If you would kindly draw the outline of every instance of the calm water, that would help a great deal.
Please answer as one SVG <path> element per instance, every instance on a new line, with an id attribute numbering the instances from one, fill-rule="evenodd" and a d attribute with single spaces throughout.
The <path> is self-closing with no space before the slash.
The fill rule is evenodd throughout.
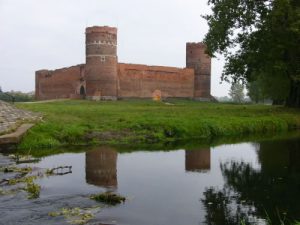
<path id="1" fill-rule="evenodd" d="M 43 178 L 38 181 L 42 187 L 40 199 L 34 200 L 28 200 L 22 195 L 0 197 L 0 224 L 68 224 L 64 218 L 50 218 L 47 213 L 65 207 L 88 207 L 96 204 L 88 199 L 88 195 L 108 190 L 113 190 L 129 198 L 126 202 L 120 206 L 103 208 L 89 224 L 159 225 L 238 224 L 244 219 L 246 223 L 255 224 L 265 224 L 266 213 L 275 224 L 279 224 L 279 219 L 285 219 L 286 225 L 295 220 L 300 220 L 300 138 L 294 138 L 277 141 L 268 141 L 257 143 L 244 143 L 199 149 L 181 149 L 170 151 L 138 151 L 130 153 L 119 153 L 111 147 L 103 147 L 95 148 L 85 153 L 56 155 L 44 158 L 33 166 L 44 168 L 51 168 L 62 165 L 73 165 L 72 174 Z"/>

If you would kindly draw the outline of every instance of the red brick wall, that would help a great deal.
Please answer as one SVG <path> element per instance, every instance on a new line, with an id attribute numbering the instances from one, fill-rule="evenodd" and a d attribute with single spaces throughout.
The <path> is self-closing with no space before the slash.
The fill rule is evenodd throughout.
<path id="1" fill-rule="evenodd" d="M 195 98 L 210 98 L 211 94 L 211 57 L 210 57 L 205 53 L 206 47 L 203 43 L 187 43 L 186 48 L 186 67 L 189 68 L 193 68 L 195 71 L 195 92 L 194 94 Z"/>
<path id="2" fill-rule="evenodd" d="M 78 65 L 67 68 L 58 69 L 53 71 L 45 70 L 36 71 L 36 91 L 35 95 L 37 100 L 43 100 L 63 98 L 80 98 L 80 86 L 84 86 L 85 89 L 85 84 L 83 80 L 84 74 L 84 65 Z"/>
<path id="3" fill-rule="evenodd" d="M 160 91 L 163 98 L 166 97 L 177 97 L 192 98 L 194 93 L 194 69 L 185 69 L 170 67 L 151 66 L 130 64 L 126 64 L 120 63 L 118 66 L 118 97 L 123 98 L 139 97 L 144 98 L 152 98 L 155 91 Z"/>

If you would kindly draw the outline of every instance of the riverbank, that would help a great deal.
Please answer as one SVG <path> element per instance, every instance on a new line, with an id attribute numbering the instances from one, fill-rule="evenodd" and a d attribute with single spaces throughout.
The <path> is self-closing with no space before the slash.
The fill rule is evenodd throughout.
<path id="1" fill-rule="evenodd" d="M 53 148 L 74 145 L 123 144 L 137 143 L 144 144 L 150 144 L 162 142 L 171 142 L 177 140 L 200 139 L 210 139 L 216 137 L 230 137 L 243 136 L 251 134 L 264 134 L 270 132 L 274 132 L 285 131 L 300 128 L 300 110 L 287 108 L 279 106 L 253 105 L 241 105 L 214 103 L 208 103 L 178 100 L 171 100 L 167 102 L 156 102 L 144 100 L 108 102 L 76 101 L 68 101 L 50 102 L 35 104 L 18 104 L 17 106 L 20 108 L 43 113 L 43 120 L 30 130 L 19 146 L 20 149 L 30 149 Z"/>

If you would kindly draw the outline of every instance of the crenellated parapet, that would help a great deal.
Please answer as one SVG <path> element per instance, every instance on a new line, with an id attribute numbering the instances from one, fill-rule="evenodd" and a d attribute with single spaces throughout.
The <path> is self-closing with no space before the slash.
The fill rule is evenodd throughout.
<path id="1" fill-rule="evenodd" d="M 151 98 L 159 96 L 159 99 L 168 98 L 184 98 L 202 100 L 211 100 L 210 88 L 211 82 L 211 57 L 205 53 L 206 47 L 204 43 L 186 43 L 186 68 L 182 68 L 159 66 L 153 66 L 122 63 L 118 63 L 117 49 L 118 45 L 117 38 L 117 28 L 105 26 L 86 27 L 85 36 L 86 63 L 81 65 L 53 70 L 42 70 L 36 71 L 36 99 L 40 100 L 64 98 L 75 98 L 97 100 L 115 100 L 125 98 Z"/>

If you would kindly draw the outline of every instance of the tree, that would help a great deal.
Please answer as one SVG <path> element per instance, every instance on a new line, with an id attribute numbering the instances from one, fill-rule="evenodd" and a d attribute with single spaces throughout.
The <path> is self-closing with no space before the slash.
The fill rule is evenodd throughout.
<path id="1" fill-rule="evenodd" d="M 263 93 L 264 92 L 262 88 L 262 87 L 258 81 L 252 81 L 254 82 L 249 82 L 247 85 L 248 95 L 250 98 L 252 102 L 258 103 L 262 101 L 264 101 L 265 97 Z"/>
<path id="2" fill-rule="evenodd" d="M 229 94 L 233 101 L 234 102 L 240 103 L 243 102 L 245 96 L 244 93 L 244 88 L 243 84 L 242 84 L 238 82 L 234 83 L 232 83 L 229 93 Z"/>
<path id="3" fill-rule="evenodd" d="M 265 80 L 264 81 L 263 76 L 257 76 L 257 79 L 247 83 L 246 87 L 248 91 L 248 96 L 250 97 L 251 101 L 256 103 L 263 102 L 267 99 L 274 99 L 278 98 L 274 96 L 273 97 L 268 94 L 266 93 L 268 93 L 267 89 L 269 88 L 268 86 L 268 82 L 270 82 Z"/>
<path id="4" fill-rule="evenodd" d="M 274 96 L 272 99 L 277 100 L 284 99 L 287 106 L 300 107 L 300 5 L 300 0 L 208 0 L 208 4 L 212 6 L 212 14 L 204 16 L 210 27 L 204 41 L 207 46 L 207 53 L 213 56 L 217 53 L 225 55 L 226 62 L 222 76 L 222 80 L 228 81 L 231 77 L 234 82 L 240 80 L 243 82 L 254 82 L 260 75 L 266 89 L 267 95 Z"/>
<path id="5" fill-rule="evenodd" d="M 33 101 L 34 97 L 33 93 L 25 93 L 19 92 L 12 91 L 8 92 L 0 92 L 0 100 L 10 102 L 24 102 Z"/>

